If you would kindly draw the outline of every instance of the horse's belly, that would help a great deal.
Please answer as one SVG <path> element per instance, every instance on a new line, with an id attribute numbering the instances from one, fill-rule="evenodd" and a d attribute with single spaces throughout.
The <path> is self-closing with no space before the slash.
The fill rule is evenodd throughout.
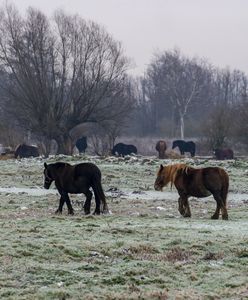
<path id="1" fill-rule="evenodd" d="M 66 189 L 68 193 L 73 194 L 79 194 L 84 192 L 82 191 L 85 191 L 82 187 L 78 186 L 71 186 Z"/>
<path id="2" fill-rule="evenodd" d="M 199 197 L 199 198 L 203 197 L 207 197 L 211 195 L 211 192 L 209 191 L 204 187 L 197 187 L 199 188 L 195 188 L 191 191 L 190 195 L 194 197 Z"/>

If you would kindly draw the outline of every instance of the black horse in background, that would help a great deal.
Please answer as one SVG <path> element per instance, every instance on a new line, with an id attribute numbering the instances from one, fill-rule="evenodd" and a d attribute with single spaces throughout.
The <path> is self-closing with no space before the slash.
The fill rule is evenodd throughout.
<path id="1" fill-rule="evenodd" d="M 85 151 L 87 147 L 87 137 L 85 136 L 83 136 L 76 141 L 76 146 L 80 154 L 83 153 L 85 153 Z"/>
<path id="2" fill-rule="evenodd" d="M 177 140 L 173 141 L 172 149 L 176 148 L 177 147 L 178 147 L 181 155 L 184 155 L 185 152 L 189 152 L 191 155 L 191 157 L 194 157 L 195 155 L 196 147 L 194 142 L 193 141 L 189 141 L 187 142 L 183 140 Z"/>
<path id="3" fill-rule="evenodd" d="M 23 144 L 19 144 L 16 148 L 15 150 L 14 157 L 16 158 L 20 157 L 19 158 L 38 157 L 39 157 L 39 151 L 37 147 L 35 146 Z"/>
<path id="4" fill-rule="evenodd" d="M 86 196 L 86 200 L 84 206 L 84 210 L 85 214 L 90 214 L 92 194 L 90 187 L 93 189 L 95 197 L 96 206 L 94 214 L 108 213 L 108 208 L 105 196 L 102 188 L 101 181 L 101 171 L 95 164 L 91 163 L 83 163 L 72 165 L 62 162 L 56 162 L 58 163 L 48 164 L 44 163 L 44 188 L 48 189 L 53 181 L 55 181 L 55 185 L 61 197 L 60 198 L 59 206 L 56 213 L 62 213 L 63 206 L 66 201 L 69 215 L 74 213 L 68 193 L 74 194 L 78 194 L 82 193 Z"/>
<path id="5" fill-rule="evenodd" d="M 118 156 L 122 156 L 129 155 L 133 153 L 133 154 L 137 154 L 137 148 L 133 145 L 128 145 L 123 143 L 119 143 L 117 144 L 113 147 L 112 152 L 111 150 L 112 155 L 116 155 L 117 154 Z"/>

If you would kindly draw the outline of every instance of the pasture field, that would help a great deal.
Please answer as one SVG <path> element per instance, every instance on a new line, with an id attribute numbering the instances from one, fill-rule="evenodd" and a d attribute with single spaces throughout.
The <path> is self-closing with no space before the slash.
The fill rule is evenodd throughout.
<path id="1" fill-rule="evenodd" d="M 0 299 L 162 299 L 248 299 L 248 159 L 242 159 L 223 162 L 205 159 L 184 159 L 192 166 L 199 167 L 217 165 L 226 169 L 230 177 L 230 192 L 228 198 L 229 221 L 209 219 L 215 210 L 215 200 L 211 197 L 200 199 L 190 199 L 192 219 L 185 219 L 180 216 L 177 209 L 177 194 L 174 188 L 167 187 L 163 192 L 154 191 L 153 185 L 159 165 L 179 162 L 179 160 L 159 160 L 154 157 L 98 158 L 87 156 L 51 157 L 45 162 L 66 161 L 72 164 L 87 161 L 95 162 L 102 171 L 102 181 L 111 214 L 100 216 L 86 216 L 81 212 L 83 195 L 71 195 L 75 212 L 75 216 L 68 216 L 66 206 L 62 215 L 55 215 L 59 198 L 54 186 L 49 191 L 43 190 L 43 159 L 15 160 L 0 161 Z"/>

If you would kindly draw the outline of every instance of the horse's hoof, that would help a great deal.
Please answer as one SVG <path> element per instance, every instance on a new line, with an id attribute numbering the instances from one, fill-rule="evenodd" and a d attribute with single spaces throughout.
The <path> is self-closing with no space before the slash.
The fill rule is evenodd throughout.
<path id="1" fill-rule="evenodd" d="M 218 215 L 215 215 L 211 216 L 211 219 L 219 219 L 219 216 Z"/>
<path id="2" fill-rule="evenodd" d="M 58 215 L 62 214 L 62 211 L 58 210 L 57 210 L 56 209 L 55 214 L 60 214 Z"/>
<path id="3" fill-rule="evenodd" d="M 102 214 L 109 214 L 109 210 L 108 209 L 104 209 L 102 212 Z"/>
<path id="4" fill-rule="evenodd" d="M 100 211 L 94 211 L 93 215 L 100 215 Z"/>
<path id="5" fill-rule="evenodd" d="M 191 214 L 184 214 L 183 217 L 186 218 L 190 218 L 191 216 Z"/>
<path id="6" fill-rule="evenodd" d="M 222 218 L 224 220 L 228 220 L 228 215 L 223 215 Z"/>
<path id="7" fill-rule="evenodd" d="M 185 212 L 185 210 L 178 210 L 181 215 L 184 216 Z"/>
<path id="8" fill-rule="evenodd" d="M 68 211 L 69 216 L 70 215 L 74 215 L 74 211 Z"/>

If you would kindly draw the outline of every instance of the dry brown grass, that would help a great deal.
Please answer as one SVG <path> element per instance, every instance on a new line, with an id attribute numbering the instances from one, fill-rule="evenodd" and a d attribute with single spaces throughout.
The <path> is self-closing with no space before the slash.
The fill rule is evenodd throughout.
<path id="1" fill-rule="evenodd" d="M 192 252 L 187 250 L 185 250 L 179 247 L 175 247 L 171 249 L 166 252 L 160 253 L 157 249 L 152 246 L 148 244 L 141 244 L 137 246 L 132 246 L 127 249 L 126 249 L 122 252 L 131 256 L 136 259 L 142 260 L 161 261 L 177 262 L 178 261 L 180 262 L 185 261 L 189 261 L 191 256 L 192 256 Z"/>
<path id="2" fill-rule="evenodd" d="M 0 160 L 6 160 L 11 159 L 15 159 L 14 154 L 11 153 L 11 154 L 0 155 Z"/>
<path id="3" fill-rule="evenodd" d="M 170 159 L 180 159 L 185 157 L 176 152 L 172 150 L 168 151 L 166 151 L 166 157 Z"/>
<path id="4" fill-rule="evenodd" d="M 190 258 L 192 254 L 191 252 L 183 249 L 179 247 L 174 247 L 166 253 L 166 257 L 168 261 L 174 262 L 179 261 L 188 261 Z"/>

